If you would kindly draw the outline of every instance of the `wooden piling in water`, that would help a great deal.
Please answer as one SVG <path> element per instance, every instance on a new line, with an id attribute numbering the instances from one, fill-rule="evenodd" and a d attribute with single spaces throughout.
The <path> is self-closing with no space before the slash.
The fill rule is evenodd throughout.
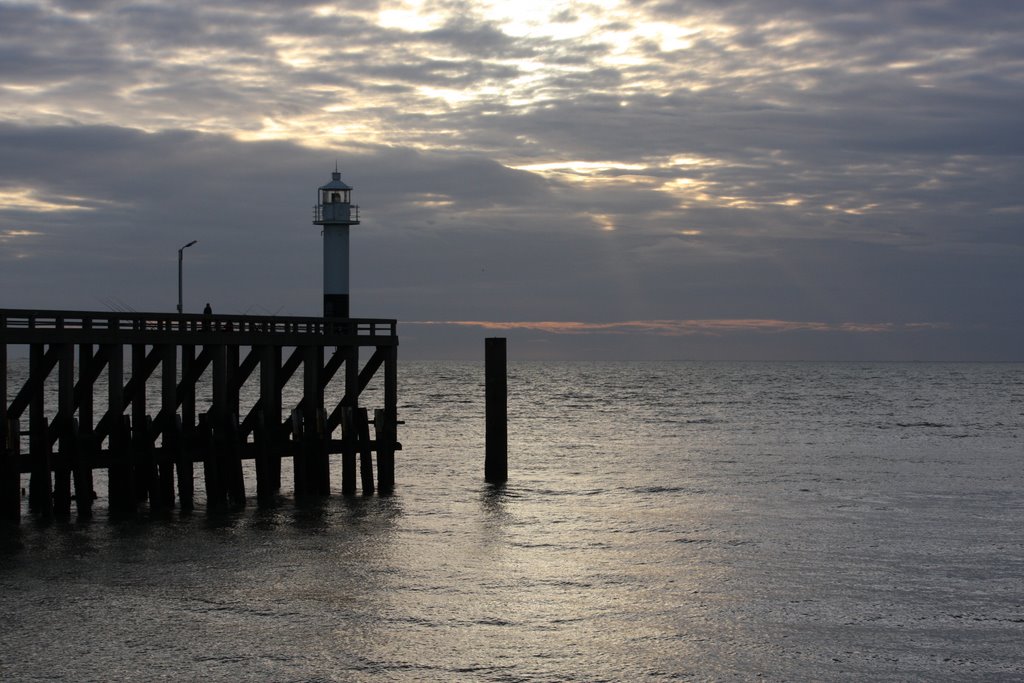
<path id="1" fill-rule="evenodd" d="M 257 463 L 258 480 L 263 482 L 263 494 L 258 489 L 258 496 L 267 501 L 281 489 L 281 455 L 284 445 L 282 435 L 281 420 L 282 408 L 281 393 L 283 386 L 281 379 L 281 364 L 282 358 L 281 347 L 267 344 L 260 347 L 260 407 L 259 411 L 262 421 L 262 438 L 257 439 L 263 464 Z"/>
<path id="2" fill-rule="evenodd" d="M 160 349 L 161 387 L 161 404 L 157 427 L 162 437 L 162 447 L 157 461 L 159 490 L 162 504 L 172 509 L 175 505 L 174 476 L 178 460 L 176 451 L 180 447 L 178 436 L 180 429 L 177 413 L 177 389 L 178 385 L 177 374 L 177 347 L 170 344 L 161 344 Z"/>
<path id="3" fill-rule="evenodd" d="M 20 440 L 20 424 L 17 419 L 7 418 L 4 421 L 5 428 L 3 442 L 3 460 L 0 464 L 0 518 L 13 522 L 20 521 L 21 510 L 20 471 L 19 462 L 21 457 Z"/>
<path id="4" fill-rule="evenodd" d="M 53 457 L 54 479 L 54 513 L 63 516 L 69 515 L 71 507 L 71 482 L 73 451 L 76 444 L 73 434 L 74 392 L 74 347 L 70 344 L 59 344 L 58 349 L 58 411 L 53 423 L 53 433 L 47 435 L 51 447 L 55 440 L 59 446 Z"/>
<path id="5" fill-rule="evenodd" d="M 395 423 L 388 415 L 388 411 L 381 409 L 376 409 L 374 413 L 374 427 L 376 443 L 377 456 L 378 490 L 383 493 L 389 492 L 393 489 L 395 481 L 394 464 Z"/>
<path id="6" fill-rule="evenodd" d="M 304 423 L 302 413 L 297 409 L 292 411 L 290 419 L 293 454 L 293 468 L 294 490 L 297 498 L 309 495 L 308 478 L 308 469 L 309 455 L 306 443 L 306 430 L 309 426 Z"/>
<path id="7" fill-rule="evenodd" d="M 368 409 L 364 408 L 357 408 L 355 413 L 360 463 L 360 475 L 362 492 L 365 496 L 374 493 L 375 487 L 373 472 L 372 448 L 369 431 Z"/>
<path id="8" fill-rule="evenodd" d="M 270 431 L 264 411 L 260 410 L 257 415 L 254 431 L 255 463 L 257 490 L 257 500 L 261 503 L 266 503 L 272 501 L 276 493 L 270 465 L 271 454 L 277 450 L 270 436 Z"/>
<path id="9" fill-rule="evenodd" d="M 131 465 L 131 417 L 122 414 L 112 427 L 109 437 L 110 445 L 110 464 L 108 472 L 108 493 L 109 505 L 111 513 L 118 516 L 131 514 L 135 512 L 137 503 L 133 480 L 133 475 Z"/>
<path id="10" fill-rule="evenodd" d="M 485 446 L 485 480 L 490 483 L 504 483 L 508 477 L 507 452 L 507 379 L 506 338 L 486 338 L 485 343 L 485 403 L 486 423 Z"/>
<path id="11" fill-rule="evenodd" d="M 134 513 L 136 504 L 132 477 L 130 451 L 131 417 L 122 414 L 125 408 L 123 371 L 124 357 L 123 347 L 118 344 L 108 344 L 104 346 L 108 369 L 108 416 L 110 424 L 108 440 L 109 444 L 110 463 L 108 474 L 108 498 L 111 512 L 118 515 Z"/>
<path id="12" fill-rule="evenodd" d="M 77 513 L 80 518 L 91 518 L 93 501 L 96 497 L 92 471 L 95 458 L 99 448 L 94 435 L 93 423 L 94 394 L 92 387 L 97 378 L 102 365 L 98 357 L 99 351 L 94 352 L 94 345 L 90 343 L 79 344 L 79 379 L 75 393 L 79 418 L 75 421 L 76 441 L 73 465 L 73 472 Z M 85 328 L 91 329 L 91 322 Z"/>
<path id="13" fill-rule="evenodd" d="M 315 468 L 313 474 L 313 481 L 311 485 L 316 494 L 320 496 L 326 496 L 330 494 L 330 461 L 329 456 L 330 434 L 327 428 L 327 414 L 322 408 L 316 410 L 315 421 L 315 437 L 311 444 L 314 455 Z"/>
<path id="14" fill-rule="evenodd" d="M 8 409 L 7 348 L 5 344 L 0 344 L 0 519 L 16 522 L 20 521 L 20 426 L 17 421 L 9 418 Z M 0 314 L 0 325 L 5 325 L 5 319 Z"/>
<path id="15" fill-rule="evenodd" d="M 303 351 L 303 401 L 302 420 L 304 437 L 303 441 L 306 472 L 305 491 L 308 495 L 329 495 L 330 479 L 329 459 L 326 450 L 320 447 L 325 437 L 325 418 L 322 413 L 324 385 L 321 380 L 323 371 L 323 348 L 319 346 L 307 346 Z"/>
<path id="16" fill-rule="evenodd" d="M 223 468 L 223 477 L 229 502 L 234 507 L 244 506 L 246 497 L 241 453 L 242 447 L 238 414 L 230 413 L 226 416 L 225 427 L 225 445 L 221 460 Z"/>
<path id="17" fill-rule="evenodd" d="M 91 516 L 94 495 L 91 464 L 91 439 L 81 434 L 78 419 L 73 421 L 71 438 L 74 439 L 71 454 L 71 462 L 76 512 L 79 518 L 86 519 Z"/>
<path id="18" fill-rule="evenodd" d="M 342 493 L 346 495 L 354 494 L 356 490 L 356 455 L 358 447 L 358 433 L 354 408 L 350 406 L 344 406 L 341 410 L 342 442 Z"/>
<path id="19" fill-rule="evenodd" d="M 181 416 L 175 415 L 173 420 L 174 424 L 169 443 L 165 444 L 169 451 L 169 457 L 173 459 L 175 476 L 177 481 L 178 506 L 181 511 L 188 512 L 194 509 L 194 475 L 190 444 L 188 443 Z"/>
<path id="20" fill-rule="evenodd" d="M 47 419 L 45 413 L 45 378 L 53 366 L 49 361 L 43 344 L 38 343 L 30 345 L 30 380 L 33 384 L 29 410 L 29 456 L 30 460 L 29 503 L 29 510 L 44 515 L 52 514 L 51 447 L 48 438 Z"/>
<path id="21" fill-rule="evenodd" d="M 179 436 L 176 471 L 180 509 L 186 511 L 194 510 L 194 466 L 193 453 L 198 449 L 199 443 L 197 431 L 196 400 L 196 383 L 201 372 L 197 365 L 195 346 L 191 344 L 184 344 L 180 346 L 181 368 L 181 381 L 176 396 L 176 401 L 180 402 L 181 410 Z"/>
<path id="22" fill-rule="evenodd" d="M 133 444 L 132 465 L 135 476 L 136 496 L 138 503 L 148 502 L 151 509 L 157 510 L 163 508 L 163 503 L 160 497 L 157 468 L 153 441 L 154 437 L 153 431 L 154 427 L 152 416 L 145 414 L 141 422 L 133 422 L 132 440 Z"/>
<path id="23" fill-rule="evenodd" d="M 148 373 L 145 372 L 147 356 L 145 343 L 132 343 L 130 347 L 130 366 L 131 376 L 127 386 L 125 399 L 130 404 L 131 426 L 131 442 L 132 452 L 129 459 L 133 480 L 133 487 L 137 504 L 148 500 L 151 462 L 148 456 L 145 442 L 148 438 L 147 425 L 147 385 Z"/>
<path id="24" fill-rule="evenodd" d="M 227 497 L 220 460 L 225 447 L 223 425 L 217 426 L 213 421 L 209 413 L 199 414 L 197 430 L 200 442 L 203 461 L 204 484 L 208 509 L 216 509 L 223 508 L 227 502 Z"/>
<path id="25" fill-rule="evenodd" d="M 395 484 L 395 454 L 398 445 L 397 438 L 398 419 L 397 408 L 398 393 L 397 382 L 397 346 L 384 348 L 384 385 L 385 407 L 375 411 L 374 421 L 377 441 L 378 463 L 378 487 L 381 492 L 391 492 Z"/>

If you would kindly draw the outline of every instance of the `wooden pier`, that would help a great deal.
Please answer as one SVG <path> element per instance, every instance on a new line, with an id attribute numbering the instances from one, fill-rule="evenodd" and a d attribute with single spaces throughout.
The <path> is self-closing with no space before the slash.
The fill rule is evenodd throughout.
<path id="1" fill-rule="evenodd" d="M 177 506 L 184 510 L 193 509 L 196 462 L 202 464 L 206 506 L 242 505 L 247 497 L 242 461 L 255 460 L 256 497 L 271 500 L 281 488 L 281 458 L 292 458 L 295 497 L 329 495 L 331 454 L 341 454 L 341 493 L 352 494 L 357 490 L 357 455 L 359 484 L 363 494 L 390 490 L 394 483 L 394 452 L 402 448 L 397 439 L 397 337 L 395 320 L 0 309 L 0 518 L 20 519 L 23 473 L 29 473 L 28 502 L 32 513 L 68 515 L 74 502 L 79 517 L 90 516 L 94 499 L 93 470 L 107 469 L 109 511 L 129 514 L 146 501 L 152 510 Z M 372 417 L 359 398 L 381 368 L 383 393 Z M 11 346 L 28 348 L 28 374 L 12 377 Z M 285 387 L 301 368 L 301 398 L 285 406 Z M 241 415 L 243 386 L 258 384 L 258 399 Z M 338 373 L 343 377 L 344 390 L 327 391 Z M 360 368 L 360 349 L 373 352 Z M 373 476 L 372 452 L 377 453 L 377 478 Z M 342 397 L 325 405 L 327 393 Z"/>

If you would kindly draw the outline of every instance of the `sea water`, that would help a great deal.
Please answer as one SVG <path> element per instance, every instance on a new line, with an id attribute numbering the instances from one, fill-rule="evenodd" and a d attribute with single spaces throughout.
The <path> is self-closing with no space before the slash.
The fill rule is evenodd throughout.
<path id="1" fill-rule="evenodd" d="M 867 680 L 1022 680 L 1024 669 L 1024 364 L 718 363 L 509 363 L 509 483 L 496 489 L 483 483 L 483 363 L 400 363 L 400 441 L 396 491 L 388 497 L 339 496 L 296 505 L 288 476 L 277 505 L 209 514 L 200 495 L 196 511 L 109 520 L 103 485 L 93 521 L 39 520 L 25 512 L 20 527 L 0 527 L 0 680 L 422 681 Z"/>

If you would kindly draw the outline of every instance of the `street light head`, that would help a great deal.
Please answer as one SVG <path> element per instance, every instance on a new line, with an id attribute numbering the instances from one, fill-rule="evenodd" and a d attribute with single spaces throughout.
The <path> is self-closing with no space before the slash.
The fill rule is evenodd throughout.
<path id="1" fill-rule="evenodd" d="M 182 248 L 186 248 L 191 246 L 197 243 L 198 241 L 199 240 L 194 240 L 183 246 Z"/>

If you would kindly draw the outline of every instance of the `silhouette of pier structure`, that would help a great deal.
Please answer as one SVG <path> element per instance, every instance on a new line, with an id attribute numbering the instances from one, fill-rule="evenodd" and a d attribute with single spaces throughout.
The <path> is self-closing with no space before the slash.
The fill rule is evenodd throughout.
<path id="1" fill-rule="evenodd" d="M 243 460 L 255 460 L 256 496 L 261 501 L 273 499 L 281 488 L 281 458 L 292 458 L 295 497 L 329 495 L 331 455 L 341 454 L 341 493 L 355 494 L 358 480 L 363 494 L 390 490 L 394 483 L 394 453 L 402 448 L 397 439 L 397 325 L 395 320 L 306 317 L 132 313 L 0 309 L 0 518 L 20 519 L 23 474 L 29 474 L 28 503 L 32 513 L 68 515 L 73 503 L 80 518 L 91 515 L 94 497 L 93 470 L 106 469 L 111 513 L 130 513 L 147 501 L 150 509 L 193 508 L 200 464 L 208 507 L 244 504 L 246 496 Z M 383 396 L 372 417 L 359 398 L 380 370 L 384 377 L 373 384 Z M 11 345 L 28 346 L 28 374 L 14 372 L 8 356 Z M 242 415 L 242 388 L 258 382 L 258 400 Z M 301 400 L 285 406 L 285 386 L 301 377 Z M 327 392 L 337 375 L 345 391 Z M 360 349 L 373 352 L 360 368 Z M 331 404 L 324 403 L 327 394 L 343 396 Z M 378 454 L 375 483 L 372 452 Z"/>

